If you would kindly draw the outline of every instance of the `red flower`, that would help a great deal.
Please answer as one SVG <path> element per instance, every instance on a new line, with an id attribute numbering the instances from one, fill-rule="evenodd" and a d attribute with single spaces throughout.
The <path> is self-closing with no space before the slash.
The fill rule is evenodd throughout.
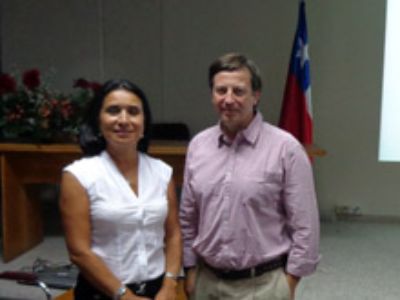
<path id="1" fill-rule="evenodd" d="M 39 70 L 35 69 L 32 69 L 25 72 L 24 71 L 23 78 L 23 82 L 26 87 L 30 90 L 34 90 L 35 88 L 39 87 L 40 83 L 40 74 Z"/>
<path id="2" fill-rule="evenodd" d="M 16 81 L 11 75 L 7 74 L 1 74 L 0 77 L 0 95 L 2 95 L 6 93 L 14 93 L 16 90 Z"/>
<path id="3" fill-rule="evenodd" d="M 12 122 L 17 121 L 23 118 L 24 113 L 24 109 L 19 105 L 16 105 L 16 106 L 13 110 L 8 113 L 7 117 L 7 121 Z"/>
<path id="4" fill-rule="evenodd" d="M 90 89 L 95 93 L 97 93 L 99 89 L 100 89 L 102 85 L 99 83 L 94 81 L 92 82 L 85 80 L 87 79 L 80 78 L 76 80 L 75 79 L 73 87 L 75 88 Z"/>
<path id="5" fill-rule="evenodd" d="M 61 113 L 64 119 L 68 119 L 72 114 L 73 113 L 73 109 L 71 104 L 69 100 L 65 100 L 61 101 Z"/>
<path id="6" fill-rule="evenodd" d="M 92 89 L 94 93 L 97 93 L 101 88 L 102 86 L 103 85 L 97 82 L 91 82 L 90 84 L 90 88 Z"/>
<path id="7" fill-rule="evenodd" d="M 58 106 L 58 100 L 56 99 L 51 99 L 50 102 L 51 106 L 54 108 Z"/>
<path id="8" fill-rule="evenodd" d="M 52 112 L 50 106 L 48 102 L 45 102 L 43 106 L 39 109 L 39 114 L 44 118 L 46 118 L 50 116 Z"/>
<path id="9" fill-rule="evenodd" d="M 87 89 L 89 88 L 91 84 L 86 80 L 82 78 L 80 78 L 76 80 L 75 79 L 73 87 L 84 88 L 82 89 Z"/>

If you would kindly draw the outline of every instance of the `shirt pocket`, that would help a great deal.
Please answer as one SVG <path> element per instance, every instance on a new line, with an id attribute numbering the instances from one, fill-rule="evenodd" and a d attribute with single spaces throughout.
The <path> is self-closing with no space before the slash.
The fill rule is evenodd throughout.
<path id="1" fill-rule="evenodd" d="M 220 195 L 223 184 L 221 181 L 215 180 L 210 180 L 208 181 L 202 181 L 204 182 L 198 181 L 193 181 L 193 182 L 192 186 L 196 188 L 193 189 L 196 199 L 208 199 L 216 197 Z"/>
<path id="2" fill-rule="evenodd" d="M 280 173 L 275 173 L 267 172 L 262 176 L 249 176 L 242 179 L 243 183 L 242 192 L 243 194 L 242 201 L 244 201 L 246 205 L 254 206 L 258 209 L 269 208 L 273 207 L 276 208 L 280 206 L 281 204 L 282 189 L 283 185 L 282 176 Z"/>

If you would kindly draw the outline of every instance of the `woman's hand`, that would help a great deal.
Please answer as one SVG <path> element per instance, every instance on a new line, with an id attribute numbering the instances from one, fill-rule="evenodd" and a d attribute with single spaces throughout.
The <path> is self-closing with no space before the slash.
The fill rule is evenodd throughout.
<path id="1" fill-rule="evenodd" d="M 119 299 L 124 300 L 152 300 L 151 298 L 143 297 L 134 295 L 134 294 L 130 295 L 125 295 Z"/>
<path id="2" fill-rule="evenodd" d="M 157 294 L 155 298 L 155 300 L 174 300 L 176 299 L 177 291 L 177 281 L 173 279 L 169 278 L 164 278 L 163 286 Z"/>
<path id="3" fill-rule="evenodd" d="M 144 297 L 135 295 L 133 292 L 128 289 L 127 288 L 127 292 L 119 299 L 122 300 L 153 300 L 150 298 Z"/>

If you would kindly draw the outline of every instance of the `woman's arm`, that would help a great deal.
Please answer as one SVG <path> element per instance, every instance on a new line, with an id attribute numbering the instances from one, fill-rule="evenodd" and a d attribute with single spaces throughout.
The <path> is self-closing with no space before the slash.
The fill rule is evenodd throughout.
<path id="1" fill-rule="evenodd" d="M 182 252 L 182 243 L 181 234 L 178 216 L 178 205 L 174 182 L 171 180 L 168 186 L 168 213 L 165 225 L 165 245 L 166 267 L 166 272 L 178 276 L 181 270 Z M 176 294 L 177 280 L 166 276 L 164 280 L 162 288 L 155 298 L 157 299 L 175 299 Z"/>
<path id="2" fill-rule="evenodd" d="M 102 292 L 112 297 L 122 284 L 116 276 L 110 271 L 101 258 L 96 255 L 91 249 L 90 245 L 91 241 L 91 231 L 89 210 L 90 212 L 89 200 L 86 192 L 77 179 L 70 172 L 64 172 L 62 176 L 60 198 L 60 209 L 65 236 L 67 246 L 71 262 L 78 266 L 79 270 L 85 277 L 89 281 Z M 146 299 L 135 296 L 128 290 L 121 299 Z"/>

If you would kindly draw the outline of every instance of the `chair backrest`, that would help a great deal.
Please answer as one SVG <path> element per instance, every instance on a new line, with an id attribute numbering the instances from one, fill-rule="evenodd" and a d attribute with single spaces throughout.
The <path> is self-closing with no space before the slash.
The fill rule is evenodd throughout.
<path id="1" fill-rule="evenodd" d="M 151 136 L 153 140 L 177 140 L 188 141 L 190 138 L 190 132 L 188 127 L 186 124 L 177 122 L 179 123 L 157 123 L 153 124 L 151 132 Z"/>

